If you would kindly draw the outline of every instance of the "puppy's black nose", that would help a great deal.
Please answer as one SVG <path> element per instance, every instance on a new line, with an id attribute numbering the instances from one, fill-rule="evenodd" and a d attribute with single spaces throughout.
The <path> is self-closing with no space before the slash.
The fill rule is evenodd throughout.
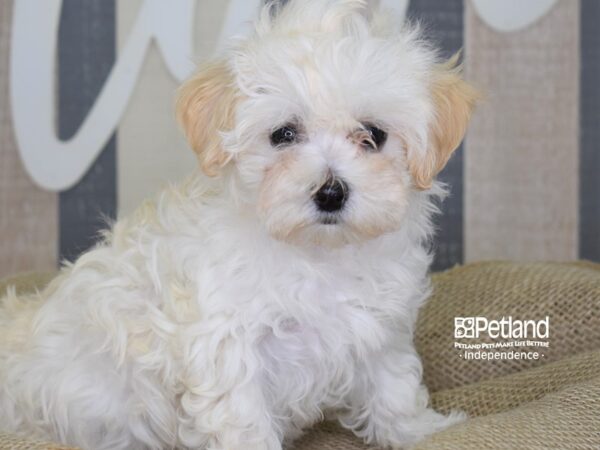
<path id="1" fill-rule="evenodd" d="M 348 197 L 349 189 L 347 184 L 342 180 L 336 177 L 329 177 L 327 180 L 314 195 L 313 199 L 318 209 L 324 212 L 334 212 L 342 209 Z"/>

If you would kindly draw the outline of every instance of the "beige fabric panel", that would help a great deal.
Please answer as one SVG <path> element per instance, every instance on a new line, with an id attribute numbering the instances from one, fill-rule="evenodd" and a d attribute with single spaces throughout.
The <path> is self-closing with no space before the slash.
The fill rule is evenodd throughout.
<path id="1" fill-rule="evenodd" d="M 58 241 L 58 201 L 57 194 L 44 191 L 35 186 L 26 173 L 21 163 L 16 144 L 10 114 L 9 85 L 9 56 L 12 10 L 13 0 L 1 0 L 0 5 L 0 212 L 0 278 L 24 270 L 46 271 L 55 269 L 57 263 Z"/>
<path id="2" fill-rule="evenodd" d="M 180 180 L 192 171 L 196 165 L 195 157 L 186 144 L 176 124 L 174 117 L 174 96 L 178 83 L 168 71 L 156 46 L 152 45 L 144 62 L 141 73 L 131 99 L 118 130 L 117 158 L 118 176 L 118 201 L 119 215 L 130 212 L 144 199 L 152 195 L 168 182 Z M 196 54 L 189 57 L 195 61 L 202 61 L 212 54 L 229 1 L 211 2 L 197 1 L 195 13 L 195 44 Z M 117 37 L 119 49 L 123 46 L 142 2 L 138 0 L 117 0 Z"/>
<path id="3" fill-rule="evenodd" d="M 569 260 L 577 258 L 578 206 L 578 168 L 579 14 L 579 0 L 561 0 L 538 21 L 523 30 L 510 33 L 494 31 L 477 16 L 470 1 L 466 2 L 465 17 L 466 69 L 468 77 L 485 92 L 487 98 L 476 113 L 468 134 L 465 158 L 465 256 L 467 261 L 487 259 L 540 260 Z"/>

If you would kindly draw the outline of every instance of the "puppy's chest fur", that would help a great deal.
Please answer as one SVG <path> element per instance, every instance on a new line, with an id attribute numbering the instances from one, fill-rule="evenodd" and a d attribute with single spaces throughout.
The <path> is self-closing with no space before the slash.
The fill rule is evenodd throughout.
<path id="1" fill-rule="evenodd" d="M 352 388 L 352 380 L 356 371 L 361 369 L 367 354 L 377 352 L 389 337 L 387 318 L 378 317 L 378 312 L 361 303 L 356 290 L 345 290 L 342 286 L 338 291 L 316 283 L 312 288 L 304 287 L 305 295 L 295 300 L 305 303 L 310 311 L 297 315 L 287 310 L 281 310 L 274 324 L 265 325 L 264 333 L 257 346 L 263 368 L 263 373 L 270 387 L 281 404 L 274 405 L 276 410 L 284 411 L 297 409 L 299 417 L 312 410 L 316 415 L 330 407 L 341 404 Z M 369 292 L 364 288 L 363 293 Z"/>
<path id="2" fill-rule="evenodd" d="M 227 321 L 229 328 L 234 322 L 241 328 L 260 368 L 256 376 L 264 378 L 262 385 L 267 391 L 275 410 L 292 417 L 317 417 L 331 406 L 339 406 L 352 389 L 356 379 L 356 372 L 363 370 L 369 359 L 392 341 L 403 335 L 409 340 L 406 317 L 413 317 L 421 298 L 420 292 L 401 278 L 406 271 L 403 260 L 392 251 L 374 254 L 366 251 L 325 256 L 312 261 L 299 260 L 284 254 L 260 258 L 237 256 L 238 266 L 234 269 L 229 264 L 226 271 L 234 275 L 225 277 L 221 274 L 216 278 L 224 280 L 215 290 L 212 298 L 205 299 L 205 307 L 213 311 L 228 311 L 232 319 Z"/>

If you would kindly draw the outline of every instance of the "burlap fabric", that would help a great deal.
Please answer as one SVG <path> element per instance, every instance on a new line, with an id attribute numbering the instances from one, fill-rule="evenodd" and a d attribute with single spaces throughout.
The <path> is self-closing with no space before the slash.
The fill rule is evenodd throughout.
<path id="1" fill-rule="evenodd" d="M 417 330 L 416 343 L 423 360 L 426 384 L 432 392 L 452 388 L 546 364 L 586 350 L 600 349 L 600 265 L 586 262 L 572 263 L 548 263 L 526 264 L 502 262 L 487 262 L 458 267 L 434 276 L 435 292 L 420 314 Z M 492 364 L 488 361 L 459 359 L 453 348 L 455 342 L 469 342 L 454 339 L 454 320 L 456 316 L 468 317 L 481 316 L 491 319 L 500 319 L 503 315 L 525 320 L 549 318 L 551 330 L 549 348 L 544 351 L 545 356 L 539 360 L 508 360 Z M 487 343 L 503 341 L 480 338 L 477 342 Z"/>
<path id="2" fill-rule="evenodd" d="M 5 433 L 0 433 L 0 447 L 2 450 L 6 449 L 15 450 L 78 450 L 74 448 L 48 442 L 39 441 L 30 439 L 26 439 L 21 437 Z"/>
<path id="3" fill-rule="evenodd" d="M 471 418 L 465 422 L 431 437 L 417 446 L 417 450 L 600 449 L 600 265 L 586 262 L 570 263 L 522 263 L 489 262 L 466 265 L 433 276 L 434 294 L 419 316 L 416 341 L 424 362 L 425 380 L 432 392 L 432 404 L 438 410 L 463 409 Z M 454 345 L 465 340 L 454 339 L 454 319 L 458 317 L 482 316 L 492 320 L 511 315 L 514 319 L 537 320 L 550 317 L 549 348 L 537 349 L 545 356 L 537 360 L 504 360 L 500 361 L 466 360 Z M 309 432 L 294 446 L 294 450 L 351 450 L 368 448 L 351 434 L 330 423 L 324 423 Z M 15 437 L 0 434 L 0 449 L 59 449 L 63 447 L 28 442 Z M 32 288 L 30 276 L 17 279 L 17 284 Z M 36 282 L 44 282 L 49 277 L 41 276 Z M 492 342 L 480 338 L 477 342 Z"/>

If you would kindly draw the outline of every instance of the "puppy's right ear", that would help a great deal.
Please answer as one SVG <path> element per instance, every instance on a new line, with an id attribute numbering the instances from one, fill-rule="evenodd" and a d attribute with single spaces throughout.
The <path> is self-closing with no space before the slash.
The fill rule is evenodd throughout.
<path id="1" fill-rule="evenodd" d="M 237 96 L 233 75 L 225 63 L 221 61 L 216 61 L 204 66 L 179 88 L 176 103 L 176 115 L 190 145 L 197 155 L 202 169 L 208 176 L 217 176 L 221 168 L 225 166 L 231 159 L 231 155 L 226 154 L 222 146 L 221 132 L 231 130 L 234 124 L 235 105 Z"/>
<path id="2" fill-rule="evenodd" d="M 437 66 L 433 75 L 431 93 L 435 111 L 435 118 L 431 126 L 429 137 L 429 147 L 424 154 L 413 154 L 409 159 L 409 167 L 411 171 L 415 187 L 420 190 L 425 190 L 430 188 L 436 175 L 442 170 L 455 150 L 460 145 L 465 133 L 473 110 L 480 97 L 479 92 L 461 77 L 461 67 L 458 63 L 460 54 L 456 54 L 448 61 Z"/>

